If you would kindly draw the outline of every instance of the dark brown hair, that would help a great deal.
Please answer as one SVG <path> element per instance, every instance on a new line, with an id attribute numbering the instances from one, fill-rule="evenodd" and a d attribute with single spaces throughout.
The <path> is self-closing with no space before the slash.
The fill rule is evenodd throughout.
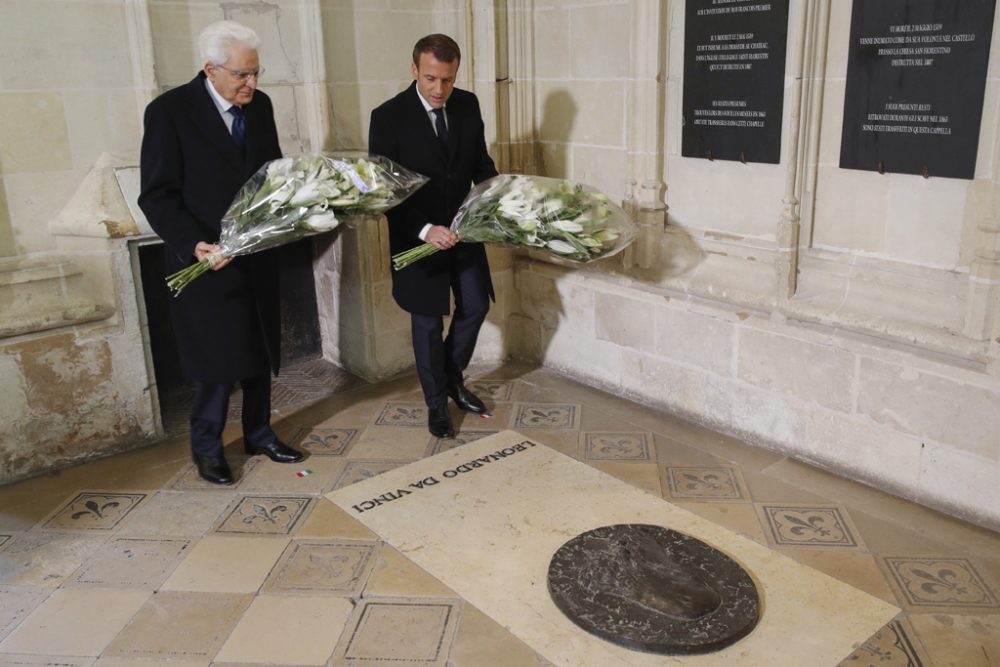
<path id="1" fill-rule="evenodd" d="M 448 36 L 443 34 L 432 34 L 424 37 L 417 41 L 414 47 L 412 56 L 414 65 L 419 66 L 419 61 L 421 53 L 430 53 L 438 60 L 442 62 L 449 63 L 461 60 L 461 54 L 460 49 L 456 42 Z"/>

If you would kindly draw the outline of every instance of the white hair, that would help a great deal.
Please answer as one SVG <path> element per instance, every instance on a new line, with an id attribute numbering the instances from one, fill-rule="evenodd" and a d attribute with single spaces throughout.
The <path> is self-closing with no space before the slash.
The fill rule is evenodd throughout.
<path id="1" fill-rule="evenodd" d="M 202 30 L 198 39 L 199 53 L 203 63 L 217 65 L 224 65 L 230 58 L 231 50 L 234 45 L 240 45 L 249 49 L 257 49 L 260 45 L 260 39 L 254 30 L 237 22 L 223 20 L 212 23 Z"/>

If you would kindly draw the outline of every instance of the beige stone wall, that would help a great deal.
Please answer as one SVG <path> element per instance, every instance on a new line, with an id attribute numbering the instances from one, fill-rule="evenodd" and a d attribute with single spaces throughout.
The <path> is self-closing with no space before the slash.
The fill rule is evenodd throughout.
<path id="1" fill-rule="evenodd" d="M 0 309 L 0 383 L 6 389 L 0 403 L 0 482 L 149 442 L 156 430 L 128 252 L 123 242 L 109 240 L 121 228 L 105 206 L 109 181 L 96 173 L 87 181 L 93 165 L 106 154 L 137 157 L 144 92 L 134 42 L 134 4 L 115 1 L 43 0 L 12 0 L 0 6 L 0 258 Z M 87 199 L 96 205 L 87 212 L 71 203 Z"/>
<path id="2" fill-rule="evenodd" d="M 121 296 L 116 308 L 93 313 L 68 313 L 64 323 L 38 323 L 39 331 L 0 337 L 0 382 L 4 389 L 0 398 L 0 483 L 77 463 L 98 456 L 142 446 L 153 441 L 157 433 L 158 413 L 154 410 L 155 387 L 150 386 L 141 334 L 138 304 L 134 296 L 129 251 L 123 245 L 114 251 L 101 253 L 110 258 L 115 291 Z M 55 285 L 34 295 L 41 304 L 53 299 L 52 290 L 66 289 L 67 278 L 54 276 L 46 282 Z M 49 270 L 52 264 L 39 264 L 35 270 Z M 10 274 L 0 265 L 0 278 Z M 33 289 L 33 285 L 20 284 L 19 289 Z"/>
<path id="3" fill-rule="evenodd" d="M 70 197 L 96 159 L 104 152 L 134 152 L 138 150 L 140 113 L 135 94 L 127 24 L 121 1 L 113 0 L 9 0 L 0 9 L 0 176 L 4 195 L 0 197 L 0 256 L 55 250 L 56 244 L 46 225 Z"/>
<path id="4" fill-rule="evenodd" d="M 626 1 L 583 3 L 550 1 L 536 3 L 534 29 L 537 134 L 540 148 L 540 164 L 546 175 L 569 178 L 590 184 L 618 199 L 626 196 L 627 168 L 627 115 L 629 63 L 633 13 L 632 3 Z"/>
<path id="5" fill-rule="evenodd" d="M 516 321 L 522 353 L 586 381 L 683 414 L 893 492 L 994 527 L 1000 526 L 1000 495 L 994 481 L 1000 471 L 1000 333 L 995 314 L 998 303 L 997 142 L 1000 52 L 995 31 L 975 181 L 842 170 L 838 165 L 850 3 L 793 0 L 790 11 L 781 164 L 767 165 L 693 159 L 680 156 L 684 0 L 656 3 L 611 0 L 585 3 L 552 0 L 535 5 L 535 37 L 541 167 L 545 174 L 581 179 L 621 197 L 629 194 L 621 182 L 649 180 L 651 170 L 629 156 L 637 150 L 633 134 L 654 123 L 636 119 L 635 72 L 643 49 L 662 49 L 664 147 L 658 155 L 668 208 L 666 232 L 647 269 L 634 266 L 635 255 L 581 270 L 569 270 L 519 256 L 515 263 L 515 289 L 520 303 Z M 650 5 L 660 9 L 661 28 L 651 34 L 640 27 L 649 20 Z"/>

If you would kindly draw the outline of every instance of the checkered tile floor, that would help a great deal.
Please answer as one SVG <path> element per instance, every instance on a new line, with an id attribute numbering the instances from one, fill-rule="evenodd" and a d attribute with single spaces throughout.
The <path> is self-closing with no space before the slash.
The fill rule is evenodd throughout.
<path id="1" fill-rule="evenodd" d="M 196 477 L 185 432 L 190 401 L 168 403 L 168 437 L 158 444 L 0 488 L 0 665 L 69 665 L 80 667 L 259 665 L 462 667 L 543 667 L 551 663 L 324 498 L 324 493 L 510 427 L 569 456 L 900 607 L 903 612 L 843 660 L 842 667 L 1000 667 L 1000 536 L 683 420 L 579 384 L 552 371 L 511 365 L 470 371 L 469 386 L 485 400 L 493 415 L 489 420 L 452 410 L 459 437 L 443 441 L 429 435 L 419 385 L 412 375 L 373 386 L 325 362 L 314 360 L 291 365 L 274 381 L 275 427 L 282 438 L 308 455 L 293 467 L 242 454 L 238 421 L 227 436 L 229 460 L 238 479 L 234 487 L 215 488 Z"/>

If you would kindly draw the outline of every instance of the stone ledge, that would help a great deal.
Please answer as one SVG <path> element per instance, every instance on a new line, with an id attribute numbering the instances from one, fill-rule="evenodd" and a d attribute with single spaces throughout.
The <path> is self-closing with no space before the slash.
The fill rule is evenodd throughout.
<path id="1" fill-rule="evenodd" d="M 25 318 L 16 323 L 7 322 L 5 317 L 0 319 L 0 338 L 12 337 L 32 333 L 51 330 L 63 327 L 74 326 L 106 319 L 114 315 L 114 310 L 111 306 L 104 304 L 77 304 L 68 306 L 59 311 L 48 312 L 33 318 Z"/>
<path id="2" fill-rule="evenodd" d="M 588 264 L 571 270 L 518 252 L 513 259 L 519 269 L 556 280 L 566 280 L 581 284 L 596 283 L 620 288 L 621 296 L 653 295 L 670 300 L 701 301 L 727 311 L 749 311 L 765 317 L 772 314 L 781 319 L 837 330 L 942 358 L 955 365 L 983 370 L 995 367 L 1000 361 L 1000 346 L 991 341 L 974 339 L 962 334 L 969 277 L 967 273 L 908 265 L 893 261 L 858 257 L 840 258 L 817 252 L 803 258 L 799 274 L 799 288 L 793 299 L 777 304 L 774 298 L 774 253 L 767 242 L 751 239 L 752 245 L 741 248 L 737 239 L 708 239 L 675 232 L 665 243 L 674 244 L 674 254 L 699 253 L 685 269 L 673 275 L 657 275 L 657 271 L 623 270 Z"/>
<path id="3" fill-rule="evenodd" d="M 106 319 L 115 313 L 114 305 L 93 299 L 88 293 L 83 283 L 85 276 L 83 271 L 73 259 L 63 256 L 29 256 L 0 260 L 0 303 L 4 307 L 0 311 L 0 338 L 4 338 L 76 325 Z"/>
<path id="4" fill-rule="evenodd" d="M 904 346 L 915 352 L 925 351 L 961 362 L 970 362 L 981 368 L 987 367 L 998 355 L 989 342 L 971 340 L 951 330 L 903 321 L 862 310 L 832 309 L 819 304 L 797 303 L 793 301 L 781 309 L 783 313 L 790 321 L 823 326 Z"/>
<path id="5" fill-rule="evenodd" d="M 25 256 L 0 259 L 0 288 L 26 283 L 62 278 L 82 273 L 73 261 L 66 258 L 39 257 Z"/>

